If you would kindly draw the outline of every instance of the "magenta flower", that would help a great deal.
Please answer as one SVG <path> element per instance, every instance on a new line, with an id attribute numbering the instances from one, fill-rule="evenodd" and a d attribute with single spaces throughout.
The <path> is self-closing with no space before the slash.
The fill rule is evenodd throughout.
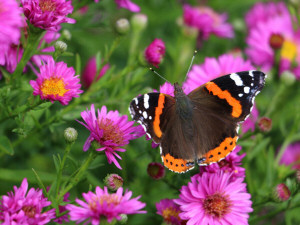
<path id="1" fill-rule="evenodd" d="M 291 16 L 277 16 L 269 19 L 265 22 L 261 22 L 257 24 L 254 28 L 250 29 L 249 34 L 246 41 L 249 47 L 245 51 L 251 61 L 256 65 L 261 66 L 263 71 L 268 71 L 274 66 L 275 62 L 275 51 L 278 51 L 279 55 L 279 72 L 280 74 L 285 71 L 290 71 L 294 73 L 296 78 L 300 80 L 300 53 L 300 36 L 294 31 Z M 279 35 L 282 39 L 281 44 L 277 45 Z"/>
<path id="2" fill-rule="evenodd" d="M 108 223 L 112 222 L 114 219 L 121 220 L 121 214 L 130 214 L 145 213 L 147 212 L 140 210 L 145 207 L 145 203 L 138 201 L 141 196 L 131 199 L 132 193 L 131 191 L 125 191 L 123 196 L 123 188 L 121 187 L 114 193 L 110 194 L 105 186 L 103 191 L 99 186 L 97 186 L 94 193 L 90 191 L 82 194 L 84 201 L 79 199 L 74 200 L 81 206 L 70 204 L 66 206 L 69 211 L 70 219 L 78 223 L 85 222 L 85 225 L 89 223 L 93 225 L 97 225 L 101 223 L 101 221 L 106 219 Z"/>
<path id="3" fill-rule="evenodd" d="M 290 198 L 291 194 L 290 190 L 289 189 L 284 183 L 281 183 L 277 185 L 275 189 L 275 194 L 276 198 L 280 201 L 286 201 Z"/>
<path id="4" fill-rule="evenodd" d="M 13 73 L 15 70 L 18 63 L 22 57 L 23 53 L 23 48 L 20 46 L 19 46 L 12 44 L 10 45 L 0 44 L 0 65 L 5 67 L 5 68 L 9 73 Z"/>
<path id="5" fill-rule="evenodd" d="M 140 12 L 140 7 L 129 0 L 115 0 L 115 1 L 118 6 L 118 7 L 127 9 L 132 12 Z"/>
<path id="6" fill-rule="evenodd" d="M 77 22 L 74 19 L 65 17 L 69 14 L 72 13 L 73 9 L 72 2 L 64 0 L 42 0 L 44 1 L 36 0 L 21 0 L 23 7 L 24 14 L 31 24 L 42 29 L 56 31 L 58 31 L 61 23 L 73 23 Z"/>
<path id="7" fill-rule="evenodd" d="M 280 164 L 288 166 L 291 165 L 293 169 L 296 169 L 300 170 L 300 142 L 296 142 L 294 143 L 289 145 L 285 150 L 280 160 Z"/>
<path id="8" fill-rule="evenodd" d="M 230 181 L 231 175 L 230 173 L 224 173 L 221 172 L 217 173 L 203 173 L 201 176 L 197 174 L 198 175 L 193 176 L 187 186 L 183 186 L 180 191 L 180 198 L 173 201 L 179 205 L 182 211 L 179 215 L 181 219 L 188 220 L 187 225 L 200 224 L 218 225 L 223 224 L 232 224 L 233 220 L 235 224 L 244 225 L 248 224 L 248 214 L 254 210 L 251 207 L 252 203 L 250 199 L 251 195 L 246 192 L 246 184 L 242 183 L 243 179 L 239 178 L 234 181 Z"/>
<path id="9" fill-rule="evenodd" d="M 24 178 L 19 189 L 14 185 L 14 193 L 12 192 L 7 193 L 7 195 L 3 195 L 0 201 L 0 221 L 2 225 L 23 224 L 35 224 L 40 225 L 47 224 L 51 219 L 55 218 L 55 209 L 45 211 L 44 208 L 52 204 L 43 195 L 42 190 L 31 188 L 27 193 L 28 187 L 28 183 L 26 178 Z"/>
<path id="10" fill-rule="evenodd" d="M 183 222 L 179 216 L 179 214 L 181 211 L 179 207 L 180 206 L 176 204 L 173 199 L 163 199 L 158 203 L 156 203 L 157 214 L 161 215 L 166 223 L 172 225 L 179 225 L 183 224 Z"/>
<path id="11" fill-rule="evenodd" d="M 248 70 L 253 70 L 254 68 L 248 60 L 245 61 L 242 57 L 236 56 L 236 57 L 230 54 L 225 54 L 215 58 L 208 58 L 210 57 L 205 58 L 204 63 L 200 65 L 194 65 L 189 73 L 186 81 L 183 85 L 184 89 L 191 91 L 196 88 L 197 88 L 201 85 L 214 79 L 221 76 L 235 72 L 238 72 Z"/>
<path id="12" fill-rule="evenodd" d="M 197 29 L 199 32 L 200 37 L 204 39 L 208 39 L 211 33 L 219 37 L 231 38 L 235 35 L 234 34 L 232 26 L 228 23 L 226 23 L 227 18 L 227 14 L 219 14 L 212 10 L 211 8 L 207 7 L 192 7 L 188 5 L 184 5 L 183 10 L 184 10 L 183 14 L 183 18 L 184 22 L 186 25 Z"/>
<path id="13" fill-rule="evenodd" d="M 0 0 L 0 31 L 1 29 L 0 36 L 0 41 L 1 45 L 4 44 L 8 47 L 12 44 L 18 45 L 21 34 L 20 28 L 24 25 L 22 16 L 22 12 L 20 8 L 19 9 L 19 5 L 18 1 L 14 0 Z"/>
<path id="14" fill-rule="evenodd" d="M 155 39 L 146 49 L 144 53 L 145 58 L 148 63 L 154 65 L 152 66 L 158 67 L 158 66 L 161 62 L 165 54 L 165 46 L 164 42 L 160 39 Z"/>
<path id="15" fill-rule="evenodd" d="M 95 57 L 91 57 L 93 58 L 90 58 L 85 67 L 82 74 L 82 80 L 84 87 L 88 88 L 92 83 L 94 80 L 95 76 L 97 72 L 96 62 L 96 58 Z M 96 80 L 99 80 L 106 72 L 109 68 L 110 67 L 108 63 L 101 68 L 101 69 L 98 75 Z"/>
<path id="16" fill-rule="evenodd" d="M 122 159 L 116 152 L 125 152 L 126 150 L 120 147 L 128 144 L 130 140 L 137 138 L 144 135 L 144 131 L 141 126 L 133 127 L 134 121 L 128 121 L 127 115 L 120 116 L 118 111 L 111 111 L 107 112 L 106 106 L 102 106 L 101 110 L 97 109 L 97 116 L 95 111 L 94 104 L 91 105 L 91 110 L 87 110 L 81 113 L 81 115 L 85 123 L 79 122 L 87 128 L 91 132 L 83 147 L 83 150 L 86 151 L 89 149 L 92 141 L 96 141 L 100 146 L 95 151 L 104 151 L 107 157 L 109 164 L 113 163 L 120 169 L 122 169 L 115 157 Z"/>
<path id="17" fill-rule="evenodd" d="M 201 173 L 206 172 L 212 173 L 216 173 L 221 170 L 225 173 L 229 173 L 232 174 L 230 178 L 232 180 L 230 181 L 234 181 L 238 178 L 245 178 L 245 169 L 242 167 L 240 167 L 242 163 L 241 164 L 242 159 L 246 156 L 246 152 L 240 155 L 238 153 L 242 150 L 241 146 L 237 146 L 226 158 L 221 161 L 217 163 L 214 163 L 208 166 L 202 167 L 200 167 Z"/>
<path id="18" fill-rule="evenodd" d="M 253 108 L 248 118 L 241 124 L 242 132 L 243 133 L 245 133 L 250 130 L 252 132 L 256 131 L 255 130 L 257 119 L 258 121 L 259 112 L 255 104 L 254 103 Z"/>
<path id="19" fill-rule="evenodd" d="M 267 2 L 263 3 L 261 2 L 257 2 L 247 13 L 245 17 L 245 21 L 248 28 L 249 29 L 256 27 L 259 23 L 263 22 L 267 22 L 268 20 L 278 16 L 283 17 L 288 16 L 286 17 L 290 17 L 289 11 L 288 10 L 284 2 Z"/>
<path id="20" fill-rule="evenodd" d="M 79 97 L 79 94 L 83 92 L 80 88 L 81 86 L 79 83 L 80 79 L 75 75 L 75 71 L 72 67 L 68 68 L 66 63 L 62 62 L 55 63 L 52 57 L 47 62 L 47 64 L 40 67 L 40 72 L 37 76 L 37 80 L 31 80 L 30 83 L 34 90 L 33 95 L 40 95 L 41 99 L 45 99 L 49 100 L 53 103 L 55 101 L 59 101 L 63 105 L 67 105 L 71 101 L 73 97 Z"/>

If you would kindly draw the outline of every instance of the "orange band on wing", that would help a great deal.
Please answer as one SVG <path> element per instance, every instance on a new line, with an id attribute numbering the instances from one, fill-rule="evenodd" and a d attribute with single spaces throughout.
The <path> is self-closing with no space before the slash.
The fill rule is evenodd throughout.
<path id="1" fill-rule="evenodd" d="M 239 101 L 231 96 L 231 94 L 226 90 L 224 91 L 219 88 L 214 82 L 208 82 L 205 87 L 206 87 L 208 91 L 212 92 L 212 94 L 217 96 L 221 99 L 225 99 L 232 108 L 232 116 L 238 118 L 242 113 L 242 107 Z"/>
<path id="2" fill-rule="evenodd" d="M 162 159 L 165 166 L 172 171 L 176 172 L 181 173 L 185 172 L 193 168 L 195 166 L 187 166 L 187 160 L 181 159 L 177 159 L 172 156 L 169 153 L 164 156 L 162 156 Z"/>
<path id="3" fill-rule="evenodd" d="M 207 159 L 200 164 L 203 165 L 208 165 L 212 163 L 218 162 L 224 158 L 235 148 L 237 139 L 237 136 L 233 137 L 235 138 L 230 137 L 224 138 L 226 139 L 222 142 L 221 142 L 219 146 L 211 150 L 202 157 L 204 157 Z"/>
<path id="4" fill-rule="evenodd" d="M 153 128 L 154 132 L 156 135 L 156 136 L 160 138 L 162 136 L 162 132 L 160 128 L 160 116 L 162 113 L 164 107 L 165 99 L 165 95 L 163 94 L 159 94 L 158 102 L 158 106 L 155 109 L 155 116 L 153 124 Z"/>

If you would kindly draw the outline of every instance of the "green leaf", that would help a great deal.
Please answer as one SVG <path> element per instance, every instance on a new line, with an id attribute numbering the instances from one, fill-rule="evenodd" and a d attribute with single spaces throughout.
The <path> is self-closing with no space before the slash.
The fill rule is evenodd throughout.
<path id="1" fill-rule="evenodd" d="M 40 110 L 49 108 L 52 104 L 53 105 L 51 102 L 47 102 L 40 104 L 40 105 L 33 109 L 36 110 Z"/>
<path id="2" fill-rule="evenodd" d="M 12 155 L 14 154 L 14 150 L 12 145 L 9 139 L 7 138 L 9 137 L 4 136 L 0 136 L 0 151 L 4 152 L 5 154 Z"/>
<path id="3" fill-rule="evenodd" d="M 76 68 L 75 66 L 76 70 L 76 74 L 81 74 L 81 59 L 79 54 L 77 52 L 76 56 L 76 60 L 75 58 L 76 62 L 75 61 Z"/>
<path id="4" fill-rule="evenodd" d="M 257 155 L 264 149 L 266 148 L 269 143 L 270 143 L 271 139 L 270 137 L 264 139 L 255 146 L 257 147 L 254 147 L 252 151 L 249 152 L 247 157 L 249 161 L 251 160 Z"/>

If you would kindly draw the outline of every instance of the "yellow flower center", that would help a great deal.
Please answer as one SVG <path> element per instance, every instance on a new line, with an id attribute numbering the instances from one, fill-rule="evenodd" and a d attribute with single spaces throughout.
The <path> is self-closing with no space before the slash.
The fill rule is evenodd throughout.
<path id="1" fill-rule="evenodd" d="M 216 218 L 221 218 L 225 215 L 230 211 L 231 202 L 229 201 L 228 197 L 223 195 L 219 193 L 215 193 L 215 194 L 206 197 L 206 198 L 203 202 L 203 207 L 206 213 Z"/>
<path id="2" fill-rule="evenodd" d="M 297 54 L 297 47 L 295 43 L 291 41 L 285 40 L 281 49 L 281 58 L 288 59 L 289 61 L 293 61 L 295 58 Z"/>
<path id="3" fill-rule="evenodd" d="M 37 210 L 35 207 L 31 206 L 25 206 L 23 207 L 22 208 L 22 209 L 27 217 L 32 218 L 34 218 Z"/>
<path id="4" fill-rule="evenodd" d="M 173 222 L 171 220 L 172 217 L 177 219 L 180 220 L 179 213 L 179 211 L 172 207 L 169 207 L 167 208 L 162 211 L 162 215 L 165 220 L 169 222 Z"/>
<path id="5" fill-rule="evenodd" d="M 107 206 L 114 205 L 114 206 L 118 205 L 121 201 L 121 198 L 116 194 L 105 194 L 101 196 L 93 198 L 89 203 L 89 206 L 92 211 L 97 211 L 97 205 L 101 204 L 100 205 L 102 206 L 104 202 L 105 202 Z"/>
<path id="6" fill-rule="evenodd" d="M 56 3 L 54 1 L 50 0 L 40 0 L 39 3 L 39 5 L 42 11 L 45 12 L 55 12 L 56 8 Z"/>
<path id="7" fill-rule="evenodd" d="M 44 96 L 54 95 L 55 96 L 64 96 L 65 93 L 69 91 L 69 89 L 67 89 L 66 90 L 64 81 L 60 78 L 54 77 L 49 78 L 51 79 L 45 79 L 42 84 L 41 86 L 41 90 Z"/>
<path id="8" fill-rule="evenodd" d="M 103 118 L 98 120 L 98 124 L 100 129 L 104 131 L 101 139 L 102 141 L 113 140 L 113 142 L 120 145 L 123 144 L 123 133 L 119 128 L 117 125 L 115 125 L 113 121 L 107 118 L 105 119 L 104 120 Z"/>

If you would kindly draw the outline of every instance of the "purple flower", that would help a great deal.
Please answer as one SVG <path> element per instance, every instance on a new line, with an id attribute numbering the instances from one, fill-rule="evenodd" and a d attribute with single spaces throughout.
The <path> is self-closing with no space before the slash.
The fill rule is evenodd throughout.
<path id="1" fill-rule="evenodd" d="M 287 166 L 291 165 L 293 169 L 297 169 L 300 170 L 300 142 L 296 142 L 294 143 L 289 145 L 285 150 L 280 160 L 280 164 L 286 165 Z"/>
<path id="2" fill-rule="evenodd" d="M 26 17 L 30 22 L 33 25 L 42 29 L 56 31 L 58 31 L 61 23 L 73 23 L 77 22 L 74 19 L 65 17 L 73 11 L 73 6 L 71 5 L 72 1 L 60 0 L 20 0 L 23 6 L 23 10 Z"/>
<path id="3" fill-rule="evenodd" d="M 140 12 L 140 7 L 129 0 L 115 0 L 115 1 L 118 6 L 118 7 L 127 9 L 132 12 Z"/>
<path id="4" fill-rule="evenodd" d="M 82 80 L 84 87 L 88 88 L 92 83 L 94 80 L 95 76 L 97 72 L 96 62 L 96 58 L 95 57 L 91 57 L 93 58 L 90 58 L 85 67 L 82 74 Z M 101 68 L 101 69 L 98 75 L 96 80 L 99 80 L 106 72 L 109 68 L 110 67 L 108 63 Z"/>
<path id="5" fill-rule="evenodd" d="M 213 34 L 220 37 L 231 38 L 235 35 L 234 34 L 232 26 L 228 23 L 226 23 L 227 18 L 227 14 L 218 14 L 210 8 L 208 7 L 192 7 L 188 5 L 184 5 L 183 10 L 184 10 L 183 15 L 184 23 L 189 26 L 195 28 L 199 31 L 199 35 L 204 39 L 208 39 L 211 33 L 212 34 Z"/>
<path id="6" fill-rule="evenodd" d="M 18 45 L 21 34 L 20 28 L 24 25 L 22 16 L 22 12 L 20 8 L 19 9 L 19 5 L 18 1 L 14 0 L 0 0 L 0 31 L 1 29 L 0 36 L 0 41 L 1 45 L 4 44 L 8 47 L 12 44 Z"/>
<path id="7" fill-rule="evenodd" d="M 239 178 L 234 181 L 230 181 L 231 175 L 230 173 L 225 173 L 219 172 L 217 173 L 203 173 L 201 176 L 197 174 L 198 175 L 193 176 L 187 186 L 183 186 L 180 191 L 180 198 L 173 201 L 179 205 L 182 212 L 179 215 L 181 219 L 188 220 L 187 225 L 200 224 L 218 225 L 223 224 L 232 224 L 233 220 L 235 224 L 244 225 L 248 224 L 248 214 L 254 210 L 251 207 L 252 203 L 250 199 L 251 195 L 246 192 L 246 184 L 242 183 L 243 179 Z"/>
<path id="8" fill-rule="evenodd" d="M 145 58 L 148 63 L 154 65 L 152 66 L 158 67 L 158 66 L 161 62 L 165 54 L 165 46 L 164 42 L 160 39 L 155 39 L 146 49 L 144 53 Z"/>
<path id="9" fill-rule="evenodd" d="M 112 222 L 114 219 L 121 220 L 121 214 L 130 214 L 145 213 L 147 212 L 140 210 L 145 207 L 145 203 L 138 201 L 141 196 L 131 199 L 132 193 L 131 191 L 125 191 L 123 196 L 123 189 L 121 186 L 116 193 L 109 194 L 107 187 L 104 187 L 104 190 L 97 186 L 94 193 L 90 191 L 82 194 L 84 201 L 79 199 L 74 200 L 81 206 L 70 204 L 66 206 L 69 211 L 70 219 L 78 223 L 85 222 L 85 225 L 89 223 L 93 225 L 97 225 L 101 223 L 101 221 L 106 219 L 108 223 Z"/>
<path id="10" fill-rule="evenodd" d="M 161 215 L 166 223 L 172 225 L 179 225 L 183 224 L 183 222 L 179 216 L 179 214 L 181 211 L 179 207 L 180 206 L 176 204 L 173 199 L 163 199 L 158 203 L 156 203 L 157 214 Z"/>
<path id="11" fill-rule="evenodd" d="M 43 195 L 42 190 L 31 188 L 27 193 L 28 187 L 28 183 L 26 178 L 24 178 L 19 189 L 14 185 L 14 193 L 10 192 L 2 196 L 2 200 L 0 200 L 0 221 L 2 225 L 23 224 L 35 224 L 40 225 L 47 224 L 51 219 L 55 218 L 55 208 L 45 212 L 44 208 L 52 204 Z"/>
<path id="12" fill-rule="evenodd" d="M 145 134 L 141 126 L 133 127 L 134 121 L 128 121 L 127 115 L 120 116 L 118 111 L 111 111 L 107 112 L 106 106 L 102 106 L 101 110 L 97 109 L 97 116 L 95 111 L 94 104 L 91 105 L 91 110 L 87 110 L 81 113 L 81 115 L 85 123 L 79 122 L 83 125 L 91 132 L 83 147 L 83 150 L 86 151 L 90 148 L 91 142 L 96 141 L 100 147 L 95 150 L 98 151 L 104 151 L 110 164 L 113 162 L 119 169 L 122 169 L 116 158 L 121 159 L 117 152 L 125 152 L 126 150 L 120 147 L 128 144 L 130 140 L 137 138 Z"/>
<path id="13" fill-rule="evenodd" d="M 242 129 L 242 133 L 246 133 L 249 129 L 252 132 L 254 132 L 257 120 L 258 120 L 259 112 L 255 104 L 254 103 L 251 113 L 247 119 L 242 123 L 241 127 Z"/>
<path id="14" fill-rule="evenodd" d="M 10 73 L 13 73 L 15 70 L 18 63 L 22 57 L 23 53 L 23 48 L 20 46 L 19 46 L 12 44 L 8 46 L 4 44 L 0 44 L 0 65 L 4 66 L 6 70 Z"/>
<path id="15" fill-rule="evenodd" d="M 261 2 L 257 2 L 247 13 L 245 17 L 246 24 L 249 30 L 250 29 L 256 27 L 259 23 L 263 22 L 267 22 L 268 20 L 278 16 L 285 17 L 285 16 L 289 17 L 290 15 L 288 10 L 284 2 L 269 2 L 263 3 Z"/>
<path id="16" fill-rule="evenodd" d="M 217 163 L 214 163 L 208 166 L 200 167 L 201 173 L 206 172 L 212 173 L 216 173 L 221 170 L 225 173 L 229 173 L 232 174 L 230 178 L 232 180 L 230 181 L 234 181 L 238 178 L 245 178 L 245 169 L 242 167 L 240 167 L 242 163 L 241 162 L 244 157 L 245 157 L 246 153 L 244 153 L 240 155 L 238 153 L 242 150 L 241 146 L 237 146 L 226 158 L 221 161 Z"/>
<path id="17" fill-rule="evenodd" d="M 265 22 L 261 22 L 257 24 L 254 28 L 250 29 L 249 34 L 246 41 L 248 45 L 247 49 L 245 51 L 251 61 L 257 66 L 261 66 L 263 71 L 269 71 L 274 65 L 276 61 L 275 58 L 275 51 L 277 51 L 279 57 L 278 61 L 279 65 L 279 72 L 280 74 L 285 71 L 290 71 L 294 73 L 296 78 L 300 80 L 300 66 L 297 64 L 300 64 L 300 37 L 297 32 L 294 31 L 291 16 L 278 16 L 269 19 Z M 279 35 L 283 38 L 283 42 L 278 50 L 274 48 L 274 38 L 276 42 Z"/>
<path id="18" fill-rule="evenodd" d="M 30 83 L 34 90 L 33 95 L 40 95 L 41 99 L 45 99 L 49 100 L 53 103 L 55 101 L 59 101 L 63 105 L 67 105 L 71 101 L 73 97 L 79 97 L 79 94 L 83 92 L 80 88 L 81 86 L 79 83 L 80 79 L 75 75 L 75 71 L 72 67 L 68 68 L 66 63 L 62 62 L 56 63 L 51 57 L 44 66 L 40 66 L 40 72 L 37 76 L 37 80 L 31 80 Z"/>
<path id="19" fill-rule="evenodd" d="M 205 58 L 204 63 L 200 65 L 194 65 L 189 73 L 186 81 L 183 85 L 183 88 L 191 91 L 196 88 L 197 88 L 201 85 L 214 79 L 221 76 L 235 72 L 255 69 L 248 60 L 245 61 L 242 57 L 238 56 L 234 56 L 230 54 L 225 54 L 215 58 L 208 58 L 210 57 Z"/>

